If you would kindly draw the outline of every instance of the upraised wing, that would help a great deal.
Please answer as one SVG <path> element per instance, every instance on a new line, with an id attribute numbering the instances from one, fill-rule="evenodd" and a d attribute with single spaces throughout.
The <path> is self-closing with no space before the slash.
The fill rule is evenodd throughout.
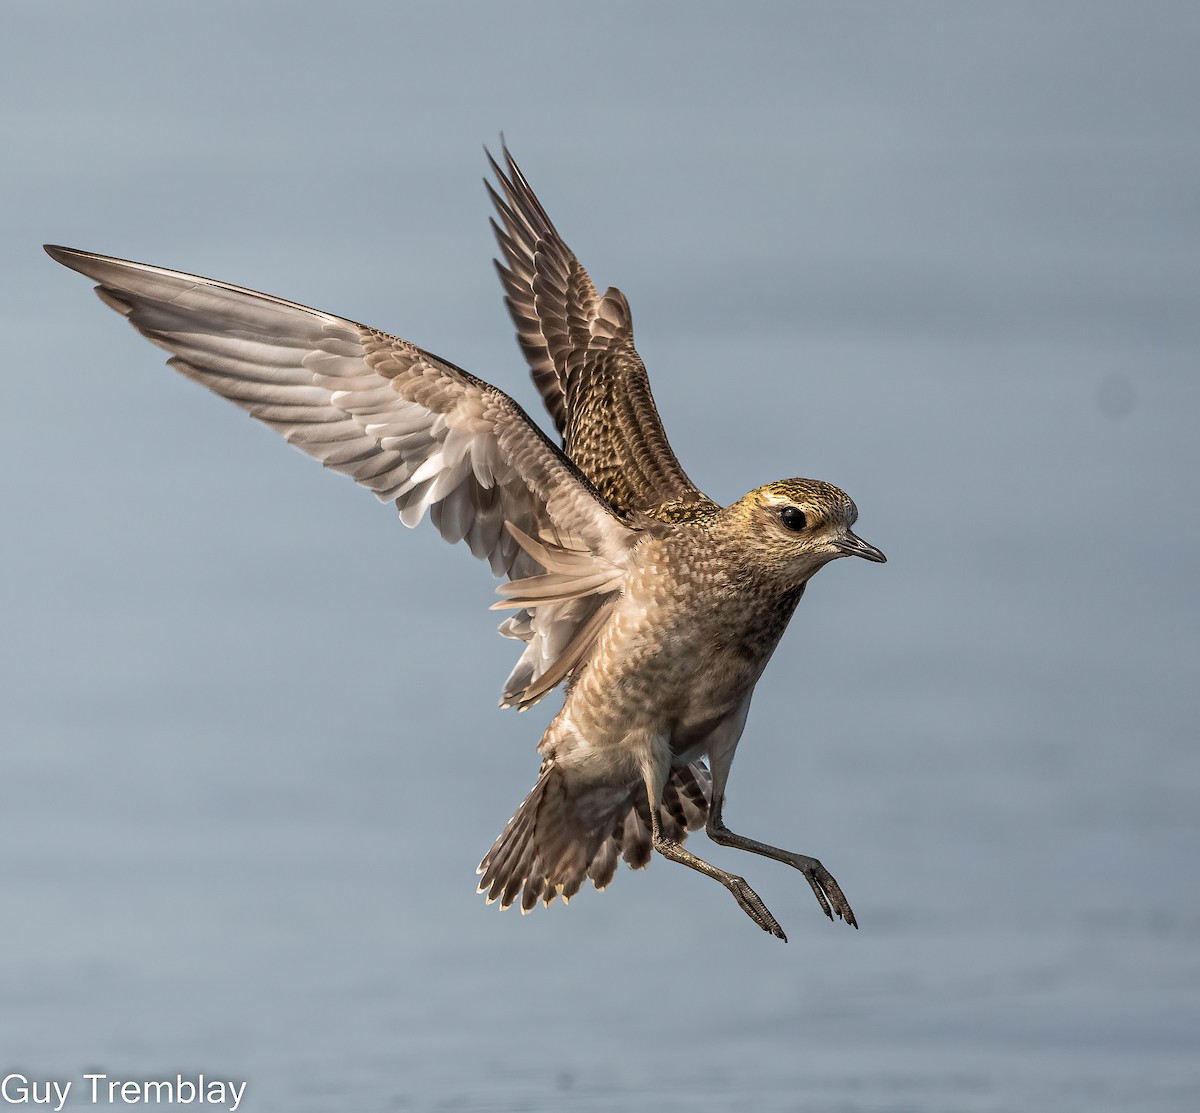
<path id="1" fill-rule="evenodd" d="M 168 365 L 231 401 L 331 469 L 349 475 L 385 501 L 395 501 L 404 524 L 414 527 L 426 513 L 448 541 L 463 541 L 499 575 L 511 577 L 509 606 L 522 609 L 500 629 L 528 644 L 505 689 L 504 703 L 528 707 L 583 661 L 621 580 L 638 533 L 613 514 L 578 470 L 502 391 L 408 342 L 351 321 L 253 291 L 188 274 L 66 248 L 46 246 L 55 260 L 96 280 L 101 299 L 172 356 Z"/>
<path id="2" fill-rule="evenodd" d="M 500 222 L 491 221 L 504 258 L 495 262 L 521 347 L 529 363 L 533 379 L 563 439 L 566 453 L 618 513 L 654 510 L 668 504 L 713 505 L 688 478 L 670 447 L 650 390 L 647 372 L 634 346 L 628 302 L 615 287 L 600 295 L 582 265 L 561 238 L 506 147 L 503 168 L 488 154 L 503 195 L 486 182 Z"/>

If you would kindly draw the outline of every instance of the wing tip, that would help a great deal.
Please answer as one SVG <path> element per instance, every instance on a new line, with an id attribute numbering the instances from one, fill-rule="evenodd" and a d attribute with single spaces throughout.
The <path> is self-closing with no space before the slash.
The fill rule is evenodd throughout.
<path id="1" fill-rule="evenodd" d="M 50 258 L 64 266 L 77 271 L 81 270 L 79 261 L 97 257 L 92 253 L 55 244 L 43 244 L 43 249 Z"/>

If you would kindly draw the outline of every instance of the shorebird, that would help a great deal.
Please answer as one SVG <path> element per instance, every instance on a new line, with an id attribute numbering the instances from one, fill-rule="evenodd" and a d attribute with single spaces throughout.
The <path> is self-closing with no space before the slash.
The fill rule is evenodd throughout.
<path id="1" fill-rule="evenodd" d="M 404 525 L 415 527 L 426 514 L 448 541 L 463 541 L 504 580 L 496 608 L 515 611 L 499 629 L 525 646 L 503 690 L 502 706 L 525 709 L 564 684 L 565 701 L 539 743 L 538 781 L 479 865 L 480 891 L 504 907 L 570 899 L 588 878 L 600 890 L 613 879 L 619 860 L 641 870 L 655 852 L 721 882 L 756 925 L 782 940 L 787 936 L 746 879 L 710 864 L 683 846 L 689 832 L 703 827 L 714 842 L 784 862 L 803 873 L 826 915 L 858 926 L 839 884 L 819 860 L 732 833 L 722 819 L 726 785 L 751 696 L 812 575 L 843 555 L 884 562 L 884 554 L 852 532 L 858 512 L 847 494 L 823 481 L 795 478 L 769 483 L 722 508 L 690 482 L 668 443 L 633 336 L 628 302 L 615 287 L 600 293 L 552 223 L 506 147 L 501 165 L 487 155 L 497 184 L 486 184 L 497 213 L 492 223 L 503 257 L 495 262 L 532 376 L 562 441 L 561 450 L 502 390 L 405 340 L 343 318 L 251 290 L 160 267 L 49 245 L 52 258 L 96 281 L 100 298 L 171 355 L 168 365 L 233 402 L 300 449 L 396 505 Z"/>

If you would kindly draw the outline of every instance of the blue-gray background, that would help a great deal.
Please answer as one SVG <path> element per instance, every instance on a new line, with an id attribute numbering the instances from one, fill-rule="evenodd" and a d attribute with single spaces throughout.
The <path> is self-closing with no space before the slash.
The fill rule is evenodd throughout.
<path id="1" fill-rule="evenodd" d="M 249 1113 L 343 1109 L 959 1111 L 1190 1110 L 1200 1107 L 1200 761 L 1196 749 L 1200 211 L 1200 14 L 1192 4 L 344 5 L 10 3 L 0 50 L 5 419 L 3 476 L 0 1067 L 64 1078 L 197 1073 L 249 1078 Z M 494 707 L 515 647 L 495 636 L 486 569 L 315 464 L 162 366 L 162 357 L 39 251 L 43 239 L 146 260 L 246 284 L 396 331 L 500 384 L 536 409 L 491 268 L 480 147 L 503 130 L 568 241 L 601 284 L 622 287 L 677 451 L 700 486 L 723 501 L 776 477 L 813 474 L 846 487 L 888 566 L 842 561 L 819 576 L 760 688 L 735 771 L 728 814 L 734 828 L 821 856 L 845 885 L 864 927 L 826 923 L 801 878 L 779 865 L 714 848 L 713 859 L 746 872 L 791 934 L 787 947 L 756 931 L 717 885 L 663 861 L 545 913 L 501 914 L 474 894 L 474 866 L 535 777 L 534 746 L 551 706 L 520 716 Z"/>

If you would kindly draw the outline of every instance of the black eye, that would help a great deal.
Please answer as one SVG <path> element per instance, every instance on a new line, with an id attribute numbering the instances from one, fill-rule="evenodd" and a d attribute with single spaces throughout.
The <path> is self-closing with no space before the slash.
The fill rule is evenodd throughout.
<path id="1" fill-rule="evenodd" d="M 791 531 L 798 532 L 804 529 L 807 524 L 805 514 L 800 510 L 793 506 L 786 506 L 781 510 L 780 515 L 782 522 L 787 529 Z"/>

